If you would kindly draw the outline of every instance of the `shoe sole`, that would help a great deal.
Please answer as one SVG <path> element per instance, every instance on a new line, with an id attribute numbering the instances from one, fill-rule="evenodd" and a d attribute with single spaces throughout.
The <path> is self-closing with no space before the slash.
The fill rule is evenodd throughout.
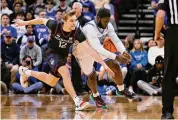
<path id="1" fill-rule="evenodd" d="M 105 106 L 97 106 L 98 108 L 102 108 L 107 109 L 108 108 L 106 104 Z M 95 103 L 94 99 L 93 98 L 91 93 L 90 95 L 90 99 Z"/>
<path id="2" fill-rule="evenodd" d="M 76 111 L 78 111 L 84 110 L 90 107 L 90 105 L 87 101 L 85 104 L 86 105 L 81 106 L 83 107 L 75 108 Z"/>
<path id="3" fill-rule="evenodd" d="M 132 99 L 128 98 L 129 102 L 141 102 L 143 100 L 139 97 L 137 96 L 132 98 L 130 98 Z"/>

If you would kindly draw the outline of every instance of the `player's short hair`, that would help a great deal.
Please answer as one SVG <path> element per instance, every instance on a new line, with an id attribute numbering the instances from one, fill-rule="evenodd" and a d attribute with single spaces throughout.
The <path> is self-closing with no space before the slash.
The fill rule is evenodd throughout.
<path id="1" fill-rule="evenodd" d="M 100 8 L 98 12 L 97 13 L 97 17 L 103 18 L 108 17 L 110 17 L 111 16 L 110 11 L 109 9 L 104 8 Z"/>
<path id="2" fill-rule="evenodd" d="M 75 15 L 75 11 L 73 10 L 70 11 L 65 14 L 63 19 L 66 21 L 68 18 Z"/>

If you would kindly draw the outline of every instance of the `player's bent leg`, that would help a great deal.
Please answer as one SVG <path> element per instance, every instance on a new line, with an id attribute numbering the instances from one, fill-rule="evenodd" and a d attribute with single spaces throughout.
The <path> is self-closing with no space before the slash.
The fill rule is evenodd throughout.
<path id="1" fill-rule="evenodd" d="M 97 107 L 102 107 L 107 108 L 106 104 L 102 98 L 101 99 L 101 95 L 95 96 L 93 95 L 98 93 L 97 86 L 97 75 L 95 70 L 93 73 L 88 76 L 88 81 L 87 82 L 88 86 L 91 90 L 92 92 L 90 96 L 90 97 L 95 103 Z"/>
<path id="2" fill-rule="evenodd" d="M 86 109 L 90 106 L 89 102 L 84 102 L 86 101 L 79 100 L 73 87 L 69 71 L 67 67 L 65 66 L 61 66 L 58 70 L 59 74 L 62 76 L 63 80 L 64 86 L 69 94 L 73 99 L 75 103 L 76 107 L 75 110 L 82 110 Z"/>

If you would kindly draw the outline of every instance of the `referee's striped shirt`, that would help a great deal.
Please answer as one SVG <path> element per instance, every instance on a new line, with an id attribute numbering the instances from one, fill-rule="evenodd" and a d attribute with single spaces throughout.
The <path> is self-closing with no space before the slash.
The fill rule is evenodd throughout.
<path id="1" fill-rule="evenodd" d="M 159 3 L 159 9 L 163 10 L 167 13 L 168 19 L 168 24 L 174 25 L 177 24 L 178 26 L 178 0 L 161 0 L 159 1 L 160 5 Z"/>

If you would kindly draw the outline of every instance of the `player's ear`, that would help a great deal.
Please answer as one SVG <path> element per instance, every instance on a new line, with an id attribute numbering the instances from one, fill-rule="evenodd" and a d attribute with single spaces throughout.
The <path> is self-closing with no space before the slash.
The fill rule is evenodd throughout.
<path id="1" fill-rule="evenodd" d="M 98 16 L 96 16 L 97 23 L 98 22 L 99 22 L 101 18 Z"/>

